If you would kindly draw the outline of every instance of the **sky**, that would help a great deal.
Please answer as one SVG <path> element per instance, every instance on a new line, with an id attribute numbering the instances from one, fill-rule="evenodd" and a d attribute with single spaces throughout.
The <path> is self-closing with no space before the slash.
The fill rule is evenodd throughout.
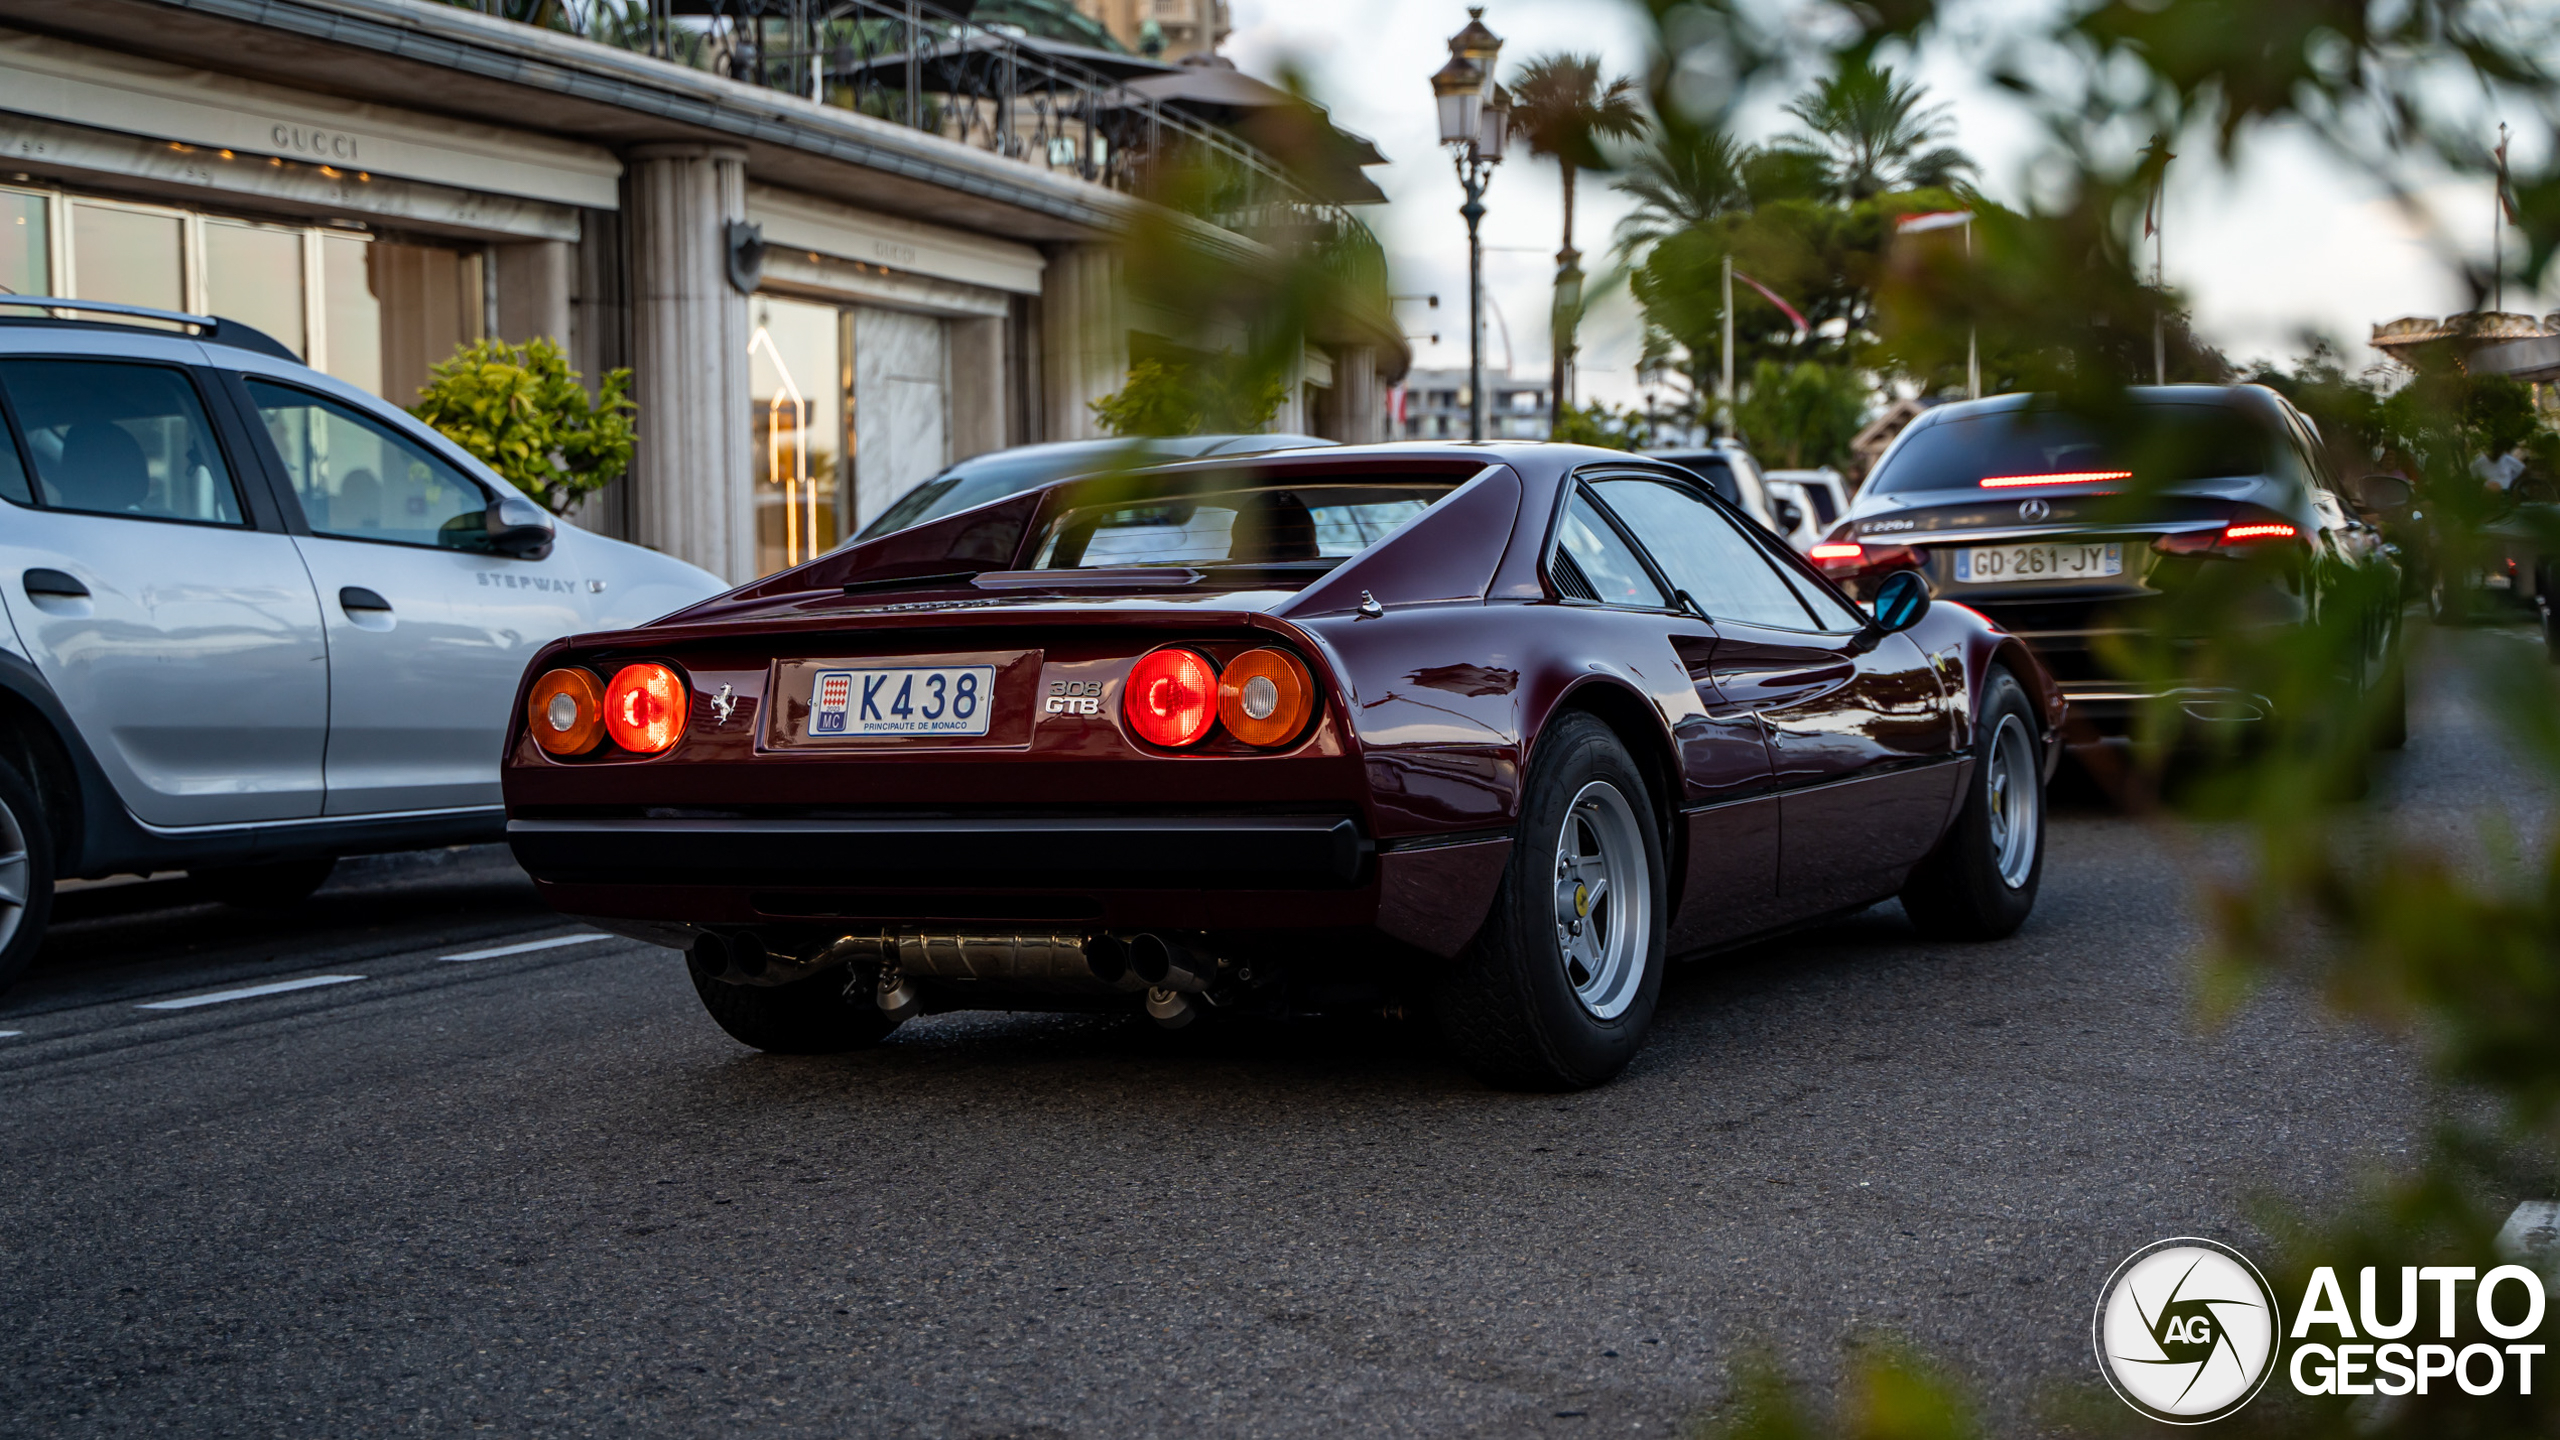
<path id="1" fill-rule="evenodd" d="M 2294 356 L 2311 330 L 2340 340 L 2353 370 L 2382 358 L 2364 343 L 2374 323 L 2467 308 L 2467 295 L 2436 247 L 2446 238 L 2485 259 L 2492 237 L 2492 197 L 2485 183 L 2418 176 L 2418 195 L 2433 223 L 2413 222 L 2376 180 L 2347 168 L 2302 133 L 2273 132 L 2250 142 L 2227 170 L 2193 144 L 2172 167 L 2165 203 L 2163 268 L 2169 284 L 2190 297 L 2200 332 L 2237 362 Z M 1365 211 L 1389 253 L 1391 284 L 1399 295 L 1440 297 L 1436 310 L 1416 299 L 1396 306 L 1422 368 L 1466 365 L 1466 240 L 1458 182 L 1438 141 L 1428 77 L 1447 60 L 1446 39 L 1467 21 L 1459 0 L 1231 0 L 1235 31 L 1225 51 L 1245 71 L 1273 78 L 1287 64 L 1304 71 L 1340 126 L 1372 138 L 1393 163 L 1369 171 L 1391 202 Z M 1542 376 L 1550 363 L 1547 313 L 1562 213 L 1557 167 L 1516 149 L 1496 173 L 1486 198 L 1487 369 Z M 1946 38 L 1910 61 L 1910 68 L 1950 110 L 1952 141 L 1982 164 L 1982 189 L 2002 204 L 2022 205 L 2042 141 L 2033 119 L 1980 75 L 1988 41 L 2036 0 L 1980 0 L 1953 11 Z M 1564 49 L 1601 55 L 1607 73 L 1643 74 L 1647 34 L 1636 8 L 1606 0 L 1490 0 L 1484 19 L 1504 40 L 1503 75 L 1538 54 Z M 1623 288 L 1583 322 L 1580 398 L 1637 404 L 1638 324 Z M 1627 202 L 1603 178 L 1585 175 L 1578 187 L 1575 242 L 1594 274 Z M 2560 308 L 2560 293 L 2523 297 L 2509 290 L 2506 309 L 2540 315 Z M 1755 112 L 1756 139 L 1789 127 L 1774 101 Z"/>

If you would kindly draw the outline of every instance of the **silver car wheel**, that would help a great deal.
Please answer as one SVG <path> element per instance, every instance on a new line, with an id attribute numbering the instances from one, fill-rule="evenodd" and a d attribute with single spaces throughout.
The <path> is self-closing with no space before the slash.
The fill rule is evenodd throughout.
<path id="1" fill-rule="evenodd" d="M 0 804 L 0 951 L 4 951 L 14 939 L 23 922 L 29 894 L 32 867 L 26 837 L 19 818 L 6 804 Z"/>
<path id="2" fill-rule="evenodd" d="M 1639 991 L 1650 942 L 1650 874 L 1640 819 L 1626 795 L 1610 782 L 1595 780 L 1582 788 L 1568 808 L 1556 844 L 1554 922 L 1561 961 L 1579 1002 L 1596 1019 L 1611 1020 L 1626 1012 Z"/>
<path id="3" fill-rule="evenodd" d="M 2012 890 L 2023 887 L 2034 867 L 2041 819 L 2041 793 L 2034 745 L 2023 722 L 2014 714 L 2003 715 L 1992 744 L 1986 786 L 1990 846 L 1997 871 L 2003 883 Z"/>

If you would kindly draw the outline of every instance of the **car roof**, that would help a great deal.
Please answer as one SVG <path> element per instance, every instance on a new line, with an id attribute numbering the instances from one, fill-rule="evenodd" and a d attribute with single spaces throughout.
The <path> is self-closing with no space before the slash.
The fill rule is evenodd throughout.
<path id="1" fill-rule="evenodd" d="M 0 315 L 0 324 L 12 329 L 65 329 L 90 333 L 103 331 L 166 337 L 174 326 L 186 337 L 205 344 L 225 346 L 303 365 L 302 358 L 269 334 L 235 319 L 116 303 L 45 296 L 0 296 L 0 309 L 34 308 L 47 312 L 39 315 Z M 114 317 L 96 320 L 78 318 L 88 314 Z"/>

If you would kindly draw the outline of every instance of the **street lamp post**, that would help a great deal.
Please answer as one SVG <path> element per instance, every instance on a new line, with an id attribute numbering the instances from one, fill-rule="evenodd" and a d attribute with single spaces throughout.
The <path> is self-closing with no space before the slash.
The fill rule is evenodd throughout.
<path id="1" fill-rule="evenodd" d="M 1484 301 L 1480 223 L 1486 212 L 1482 200 L 1494 166 L 1500 163 L 1510 127 L 1508 98 L 1492 79 L 1503 41 L 1482 24 L 1482 7 L 1469 7 L 1470 23 L 1449 41 L 1451 60 L 1432 77 L 1442 143 L 1449 148 L 1466 199 L 1460 210 L 1468 227 L 1470 323 L 1469 439 L 1485 439 L 1486 399 L 1483 351 Z"/>

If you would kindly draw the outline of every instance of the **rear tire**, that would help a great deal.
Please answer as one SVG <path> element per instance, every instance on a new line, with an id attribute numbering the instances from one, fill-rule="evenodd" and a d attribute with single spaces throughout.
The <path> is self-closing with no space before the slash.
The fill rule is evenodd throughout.
<path id="1" fill-rule="evenodd" d="M 2394 666 L 2386 682 L 2386 688 L 2375 724 L 2373 743 L 2376 749 L 2395 751 L 2405 749 L 2408 741 L 2408 684 L 2405 670 Z"/>
<path id="2" fill-rule="evenodd" d="M 1617 1075 L 1640 1048 L 1655 1010 L 1663 972 L 1668 922 L 1663 847 L 1646 781 L 1616 736 L 1594 716 L 1574 711 L 1555 718 L 1540 737 L 1525 787 L 1522 825 L 1488 920 L 1475 941 L 1441 978 L 1434 1007 L 1443 1038 L 1460 1062 L 1489 1085 L 1554 1092 L 1598 1085 Z"/>
<path id="3" fill-rule="evenodd" d="M 52 832 L 33 787 L 10 765 L 0 763 L 0 990 L 4 990 L 22 975 L 41 946 L 50 913 L 56 865 Z"/>
<path id="4" fill-rule="evenodd" d="M 744 1044 L 767 1053 L 805 1055 L 836 1054 L 877 1045 L 895 1026 L 869 999 L 867 990 L 849 999 L 843 993 L 851 975 L 841 966 L 800 981 L 773 986 L 731 983 L 709 975 L 688 959 L 688 970 L 705 1009 L 724 1032 Z"/>
<path id="5" fill-rule="evenodd" d="M 1914 869 L 1900 895 L 1905 912 L 1923 935 L 1936 939 L 1993 940 L 2013 934 L 2031 913 L 2040 884 L 2045 835 L 2044 779 L 2034 714 L 2023 689 L 2006 669 L 1994 666 L 1986 675 L 1974 747 L 1975 765 L 1958 819 L 1935 851 Z"/>
<path id="6" fill-rule="evenodd" d="M 336 856 L 311 860 L 298 860 L 246 866 L 198 869 L 189 872 L 212 895 L 227 905 L 250 910 L 280 910 L 297 906 L 327 882 L 337 862 Z"/>

